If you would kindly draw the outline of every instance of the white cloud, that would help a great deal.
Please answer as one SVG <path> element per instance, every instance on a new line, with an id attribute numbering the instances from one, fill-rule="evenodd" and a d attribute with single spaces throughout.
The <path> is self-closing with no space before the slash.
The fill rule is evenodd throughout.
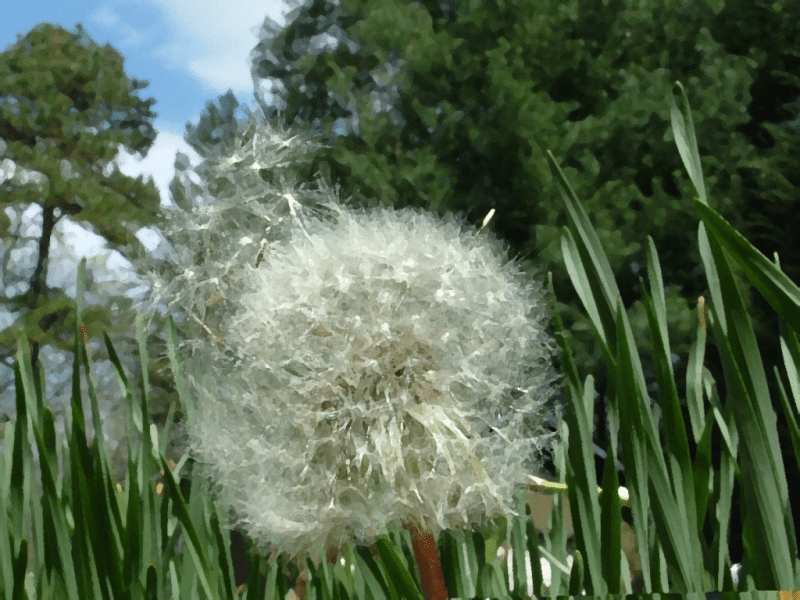
<path id="1" fill-rule="evenodd" d="M 112 27 L 116 25 L 119 20 L 118 14 L 107 6 L 103 6 L 92 14 L 92 20 L 96 23 L 104 27 Z"/>
<path id="2" fill-rule="evenodd" d="M 252 91 L 249 56 L 258 39 L 251 29 L 258 30 L 266 15 L 282 25 L 286 22 L 281 11 L 289 11 L 282 0 L 247 0 L 225 3 L 214 0 L 148 0 L 163 10 L 164 19 L 175 37 L 156 51 L 156 55 L 165 59 L 175 68 L 185 68 L 219 93 L 224 93 L 229 87 L 236 93 Z"/>
<path id="3" fill-rule="evenodd" d="M 124 148 L 120 148 L 116 161 L 121 172 L 128 176 L 137 177 L 144 174 L 144 181 L 151 177 L 160 193 L 162 205 L 174 205 L 171 199 L 169 191 L 169 185 L 175 174 L 174 164 L 177 150 L 189 156 L 192 166 L 197 166 L 201 161 L 200 155 L 184 141 L 182 133 L 175 133 L 183 128 L 173 124 L 169 129 L 160 130 L 146 157 L 142 160 L 135 154 L 128 153 Z M 139 230 L 136 235 L 149 251 L 156 249 L 161 238 L 154 228 L 148 227 Z M 118 256 L 114 266 L 122 267 L 121 271 L 130 269 L 130 263 L 115 251 Z M 198 121 L 200 117 L 195 117 L 194 122 Z"/>
<path id="4" fill-rule="evenodd" d="M 122 173 L 134 177 L 144 174 L 146 180 L 148 175 L 152 178 L 160 192 L 162 203 L 166 205 L 172 204 L 169 194 L 168 187 L 175 173 L 174 165 L 176 152 L 180 151 L 189 156 L 192 164 L 196 166 L 201 161 L 201 157 L 183 139 L 184 126 L 166 126 L 162 125 L 158 132 L 156 139 L 145 158 L 141 159 L 135 154 L 129 153 L 122 147 L 116 161 Z M 199 116 L 194 118 L 194 122 L 199 122 Z"/>
<path id="5" fill-rule="evenodd" d="M 230 48 L 223 54 L 214 54 L 210 56 L 206 56 L 190 62 L 188 66 L 192 73 L 209 87 L 218 90 L 231 88 L 234 92 L 250 91 L 253 87 L 248 59 L 241 59 L 240 54 L 241 48 Z M 256 44 L 250 43 L 251 49 Z"/>
<path id="6" fill-rule="evenodd" d="M 124 36 L 124 40 L 115 42 L 115 46 L 119 48 L 128 48 L 132 46 L 141 45 L 147 36 L 142 34 L 128 23 L 121 19 L 120 13 L 107 5 L 104 5 L 91 14 L 90 19 L 95 23 L 105 28 L 115 28 Z"/>

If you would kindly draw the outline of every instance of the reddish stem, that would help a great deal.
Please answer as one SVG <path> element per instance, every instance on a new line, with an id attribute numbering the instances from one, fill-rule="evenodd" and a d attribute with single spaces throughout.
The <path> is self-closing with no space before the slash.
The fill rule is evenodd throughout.
<path id="1" fill-rule="evenodd" d="M 422 581 L 423 590 L 426 600 L 447 600 L 449 596 L 445 583 L 442 569 L 434 536 L 430 532 L 422 530 L 412 523 L 408 523 L 404 526 L 411 534 L 413 550 Z"/>

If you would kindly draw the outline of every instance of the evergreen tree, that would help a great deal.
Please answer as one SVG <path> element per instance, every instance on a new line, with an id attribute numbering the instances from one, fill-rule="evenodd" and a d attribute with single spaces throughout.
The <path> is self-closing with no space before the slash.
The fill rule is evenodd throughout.
<path id="1" fill-rule="evenodd" d="M 157 136 L 152 124 L 154 99 L 140 99 L 135 93 L 149 83 L 126 77 L 122 56 L 109 45 L 100 48 L 78 24 L 75 33 L 43 22 L 0 54 L 0 153 L 2 161 L 0 236 L 3 240 L 3 281 L 6 292 L 0 300 L 15 321 L 0 332 L 0 353 L 6 367 L 13 368 L 20 328 L 24 330 L 30 342 L 34 365 L 40 364 L 42 348 L 72 354 L 76 317 L 75 301 L 60 288 L 47 286 L 47 275 L 51 267 L 52 239 L 58 239 L 56 224 L 65 217 L 101 236 L 129 260 L 147 253 L 135 234 L 138 229 L 158 222 L 159 194 L 153 182 L 124 175 L 112 164 L 121 146 L 144 157 Z M 133 301 L 124 295 L 130 285 L 112 291 L 104 284 L 102 292 L 83 308 L 81 328 L 87 338 L 98 341 L 93 358 L 100 361 L 109 359 L 101 334 L 104 329 L 115 342 L 124 336 L 133 341 Z M 34 239 L 20 235 L 23 212 L 35 205 L 39 210 L 41 226 Z M 111 378 L 98 395 L 119 399 L 120 394 L 116 380 Z M 14 249 L 32 248 L 36 248 L 12 265 L 11 254 Z M 49 401 L 71 385 L 69 379 L 47 393 Z M 3 390 L 13 398 L 13 373 L 8 372 Z M 75 262 L 69 268 L 77 273 L 77 259 L 62 239 L 58 243 Z M 96 269 L 87 269 L 87 291 L 91 293 Z M 47 382 L 54 381 L 48 364 Z M 12 233 L 12 217 L 19 222 Z"/>

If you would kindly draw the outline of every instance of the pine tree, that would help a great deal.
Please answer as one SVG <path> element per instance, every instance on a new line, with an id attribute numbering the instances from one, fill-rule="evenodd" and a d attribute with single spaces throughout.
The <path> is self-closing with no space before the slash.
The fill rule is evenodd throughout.
<path id="1" fill-rule="evenodd" d="M 20 328 L 28 335 L 34 367 L 42 363 L 42 349 L 71 354 L 77 326 L 75 301 L 61 288 L 47 286 L 48 272 L 58 265 L 51 262 L 54 239 L 75 261 L 70 267 L 76 274 L 78 259 L 55 227 L 64 218 L 101 236 L 129 260 L 147 252 L 135 234 L 138 229 L 158 222 L 160 196 L 152 180 L 126 176 L 112 163 L 121 147 L 144 156 L 155 140 L 153 98 L 141 99 L 135 94 L 149 83 L 127 77 L 122 56 L 108 44 L 99 48 L 78 24 L 75 32 L 42 22 L 0 55 L 0 153 L 2 160 L 0 207 L 0 221 L 0 236 L 3 240 L 3 289 L 15 291 L 0 298 L 3 307 L 17 318 L 0 332 L 0 345 L 3 365 L 13 368 Z M 114 341 L 124 336 L 133 341 L 133 301 L 124 295 L 130 285 L 112 291 L 106 285 L 82 313 L 81 331 L 98 342 L 93 359 L 100 361 L 110 358 L 101 337 L 104 329 Z M 33 207 L 39 211 L 41 227 L 34 239 L 21 236 L 22 213 Z M 98 393 L 102 397 L 121 398 L 117 381 L 111 378 Z M 12 263 L 11 252 L 30 245 L 33 240 L 35 248 L 26 258 Z M 69 379 L 54 389 L 47 387 L 48 401 L 70 388 Z M 92 292 L 99 265 L 88 271 L 88 292 Z M 13 399 L 13 372 L 3 389 Z M 48 363 L 47 382 L 53 382 Z M 12 217 L 19 222 L 11 232 Z"/>

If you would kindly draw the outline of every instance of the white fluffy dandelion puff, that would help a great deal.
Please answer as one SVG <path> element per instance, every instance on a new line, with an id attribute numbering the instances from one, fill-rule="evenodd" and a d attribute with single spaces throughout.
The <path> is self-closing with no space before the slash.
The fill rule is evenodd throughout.
<path id="1" fill-rule="evenodd" d="M 306 218 L 300 211 L 285 240 L 272 245 L 258 265 L 244 263 L 240 289 L 228 289 L 226 297 L 237 310 L 224 316 L 226 343 L 235 352 L 237 368 L 230 372 L 230 357 L 210 344 L 196 352 L 191 362 L 202 365 L 202 375 L 192 382 L 197 401 L 195 416 L 187 426 L 189 445 L 198 464 L 252 538 L 268 549 L 308 556 L 318 565 L 328 549 L 355 543 L 369 545 L 388 529 L 412 521 L 427 531 L 481 527 L 494 517 L 514 515 L 510 505 L 515 490 L 541 469 L 540 452 L 553 442 L 543 423 L 556 378 L 550 363 L 556 345 L 544 332 L 549 315 L 543 287 L 506 255 L 505 247 L 489 232 L 476 233 L 454 216 L 443 218 L 416 209 L 351 209 L 331 202 L 332 219 Z"/>

